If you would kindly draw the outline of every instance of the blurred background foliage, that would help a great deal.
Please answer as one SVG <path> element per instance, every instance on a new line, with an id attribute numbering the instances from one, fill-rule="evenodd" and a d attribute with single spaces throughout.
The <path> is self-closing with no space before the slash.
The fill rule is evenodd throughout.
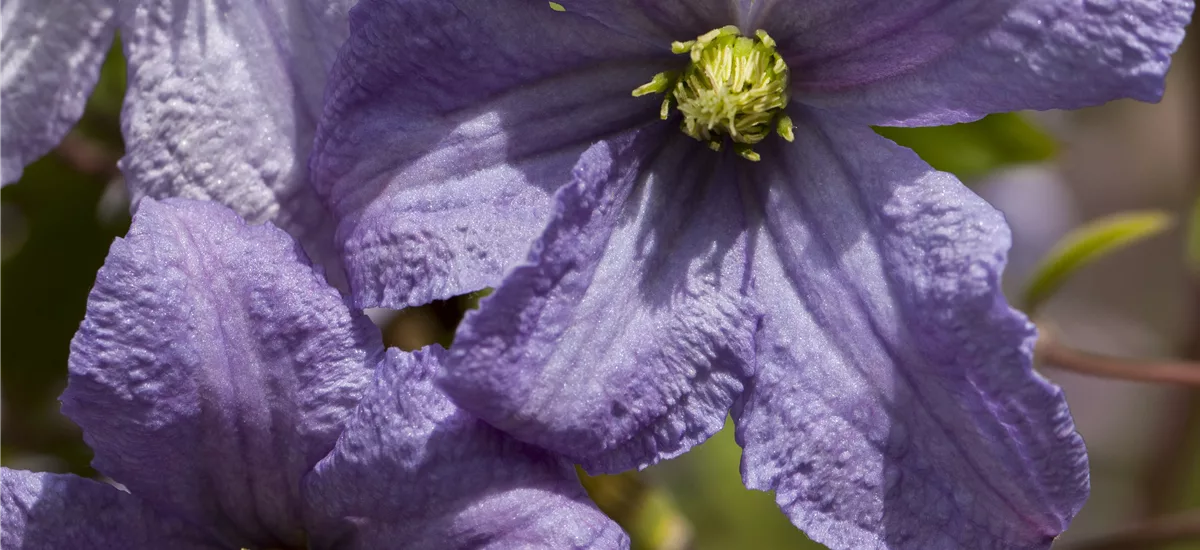
<path id="1" fill-rule="evenodd" d="M 113 238 L 123 235 L 129 224 L 128 201 L 115 163 L 123 151 L 118 122 L 125 85 L 125 71 L 119 45 L 114 45 L 82 121 L 59 148 L 28 168 L 20 182 L 0 190 L 3 215 L 0 325 L 2 376 L 2 438 L 0 461 L 11 467 L 95 475 L 88 465 L 91 455 L 76 427 L 59 414 L 57 396 L 64 387 L 69 342 L 83 317 L 87 295 Z M 807 540 L 777 509 L 770 494 L 743 489 L 739 472 L 740 450 L 728 428 L 685 456 L 638 473 L 583 478 L 584 484 L 603 509 L 627 528 L 639 549 L 796 549 L 823 548 Z M 993 115 L 975 123 L 936 128 L 877 130 L 883 135 L 914 149 L 935 167 L 954 173 L 970 185 L 1005 165 L 1049 162 L 1060 150 L 1060 142 L 1022 114 Z M 436 341 L 448 345 L 462 313 L 477 304 L 480 293 L 400 312 L 377 312 L 389 344 L 411 349 Z M 1200 422 L 1182 422 L 1182 431 L 1168 435 L 1180 440 L 1175 496 L 1158 511 L 1200 506 Z M 1193 258 L 1200 258 L 1200 222 L 1191 226 Z M 1178 544 L 1171 550 L 1200 549 L 1200 544 Z"/>
<path id="2" fill-rule="evenodd" d="M 1006 165 L 1041 162 L 1051 159 L 1057 151 L 1057 143 L 1048 135 L 1017 112 L 991 115 L 973 123 L 948 126 L 917 128 L 877 128 L 878 133 L 914 150 L 935 168 L 952 173 L 968 183 Z"/>

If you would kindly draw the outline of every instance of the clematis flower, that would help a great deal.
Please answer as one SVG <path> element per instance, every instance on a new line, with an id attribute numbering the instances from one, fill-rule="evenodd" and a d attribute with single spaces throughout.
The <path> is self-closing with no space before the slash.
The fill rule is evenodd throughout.
<path id="1" fill-rule="evenodd" d="M 382 348 L 377 330 L 364 315 L 350 312 L 340 295 L 316 273 L 290 238 L 272 225 L 248 227 L 231 211 L 208 201 L 144 201 L 126 239 L 115 243 L 89 300 L 87 315 L 72 344 L 69 383 L 62 399 L 64 412 L 80 425 L 95 454 L 94 467 L 129 490 L 70 475 L 3 470 L 2 544 L 6 548 L 169 548 L 173 549 L 308 548 L 614 548 L 628 545 L 623 533 L 588 502 L 571 465 L 548 452 L 513 440 L 453 405 L 432 383 L 445 351 L 437 347 L 410 354 Z"/>
<path id="2" fill-rule="evenodd" d="M 440 383 L 457 403 L 518 438 L 563 453 L 596 473 L 641 467 L 684 452 L 720 429 L 731 412 L 748 487 L 775 491 L 778 504 L 811 537 L 835 548 L 1045 548 L 1065 529 L 1089 492 L 1086 454 L 1060 391 L 1030 369 L 1035 327 L 1005 303 L 998 286 L 1010 235 L 1001 216 L 950 175 L 934 171 L 915 154 L 873 133 L 869 125 L 946 125 L 1014 109 L 1078 108 L 1120 97 L 1155 100 L 1193 7 L 1191 0 L 979 0 L 884 2 L 848 0 L 559 0 L 363 0 L 350 12 L 351 33 L 333 69 L 311 164 L 315 183 L 336 218 L 338 241 L 358 306 L 402 307 L 494 285 L 496 291 L 461 325 Z"/>
<path id="3" fill-rule="evenodd" d="M 141 197 L 181 197 L 219 201 L 253 222 L 272 220 L 299 239 L 322 262 L 332 251 L 332 229 L 328 216 L 309 184 L 306 163 L 322 101 L 326 75 L 347 32 L 346 13 L 354 0 L 73 0 L 66 2 L 16 0 L 4 2 L 0 12 L 3 58 L 0 62 L 0 114 L 4 122 L 0 132 L 0 184 L 18 180 L 25 166 L 53 149 L 81 116 L 105 56 L 118 30 L 128 66 L 128 86 L 121 123 L 127 152 L 120 165 L 135 206 Z"/>

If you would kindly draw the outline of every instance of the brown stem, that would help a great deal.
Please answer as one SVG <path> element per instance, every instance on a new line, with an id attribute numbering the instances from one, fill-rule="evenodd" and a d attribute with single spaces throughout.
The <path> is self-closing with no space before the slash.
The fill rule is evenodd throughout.
<path id="1" fill-rule="evenodd" d="M 1151 518 L 1105 536 L 1064 547 L 1060 550 L 1114 550 L 1143 549 L 1155 545 L 1179 541 L 1200 540 L 1200 509 L 1194 509 L 1171 515 Z"/>
<path id="2" fill-rule="evenodd" d="M 1078 350 L 1065 346 L 1052 337 L 1044 337 L 1038 344 L 1038 356 L 1044 364 L 1066 370 L 1099 377 L 1134 381 L 1176 384 L 1200 388 L 1200 363 L 1181 360 L 1139 360 L 1110 357 Z"/>

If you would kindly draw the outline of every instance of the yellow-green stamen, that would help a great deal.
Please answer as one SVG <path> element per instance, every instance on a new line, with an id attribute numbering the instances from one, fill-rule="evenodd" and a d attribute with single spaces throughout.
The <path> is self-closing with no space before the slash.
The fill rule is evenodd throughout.
<path id="1" fill-rule="evenodd" d="M 735 26 L 727 26 L 701 35 L 696 40 L 672 43 L 672 52 L 690 55 L 690 64 L 681 72 L 665 72 L 657 74 L 650 82 L 633 90 L 633 96 L 639 96 L 655 93 L 665 94 L 661 114 L 662 119 L 668 119 L 673 103 L 683 116 L 681 130 L 686 134 L 709 145 L 713 150 L 720 150 L 727 135 L 733 142 L 735 152 L 754 162 L 761 157 L 751 149 L 774 131 L 789 142 L 794 139 L 791 120 L 784 112 L 788 99 L 788 67 L 775 49 L 775 41 L 764 31 L 758 30 L 755 38 L 743 37 Z"/>

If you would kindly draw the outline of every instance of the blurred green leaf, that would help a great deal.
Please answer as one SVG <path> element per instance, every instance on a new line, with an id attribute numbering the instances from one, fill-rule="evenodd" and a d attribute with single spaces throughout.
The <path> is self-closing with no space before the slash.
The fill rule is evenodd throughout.
<path id="1" fill-rule="evenodd" d="M 589 476 L 580 469 L 579 476 L 582 484 L 592 499 L 603 512 L 624 528 L 631 538 L 632 550 L 681 550 L 692 547 L 692 530 L 688 521 L 677 508 L 670 495 L 635 472 L 627 472 L 615 475 Z"/>
<path id="2" fill-rule="evenodd" d="M 1016 112 L 990 115 L 976 122 L 936 127 L 903 128 L 895 127 L 880 127 L 875 129 L 877 133 L 913 150 L 936 169 L 953 173 L 963 179 L 976 178 L 1005 165 L 1043 161 L 1053 157 L 1057 150 L 1057 145 L 1053 139 Z"/>
<path id="3" fill-rule="evenodd" d="M 464 312 L 469 310 L 478 309 L 480 301 L 490 295 L 495 290 L 490 287 L 485 287 L 485 288 L 466 294 L 455 297 L 459 302 L 460 306 Z"/>
<path id="4" fill-rule="evenodd" d="M 1169 214 L 1158 211 L 1120 213 L 1105 217 L 1078 228 L 1062 239 L 1043 259 L 1028 283 L 1023 298 L 1024 309 L 1031 316 L 1044 301 L 1053 295 L 1068 278 L 1085 266 L 1098 259 L 1124 247 L 1160 233 L 1171 225 L 1173 219 Z"/>
<path id="5" fill-rule="evenodd" d="M 107 223 L 99 218 L 96 211 L 107 182 L 102 175 L 78 173 L 55 155 L 49 155 L 28 166 L 19 182 L 3 187 L 0 198 L 7 207 L 17 209 L 27 224 L 28 238 L 0 264 L 3 282 L 0 288 L 0 337 L 5 345 L 0 348 L 0 361 L 3 365 L 4 445 L 22 451 L 66 457 L 71 470 L 86 474 L 89 453 L 76 429 L 59 414 L 55 399 L 64 386 L 70 340 L 83 318 L 87 296 L 112 240 L 126 231 L 128 216 Z"/>
<path id="6" fill-rule="evenodd" d="M 826 547 L 810 540 L 781 512 L 772 493 L 746 489 L 740 473 L 741 448 L 736 444 L 732 422 L 727 419 L 726 427 L 707 441 L 678 458 L 647 468 L 646 474 L 661 480 L 669 488 L 674 499 L 693 527 L 695 534 L 694 550 L 752 549 L 757 550 L 820 550 Z"/>

